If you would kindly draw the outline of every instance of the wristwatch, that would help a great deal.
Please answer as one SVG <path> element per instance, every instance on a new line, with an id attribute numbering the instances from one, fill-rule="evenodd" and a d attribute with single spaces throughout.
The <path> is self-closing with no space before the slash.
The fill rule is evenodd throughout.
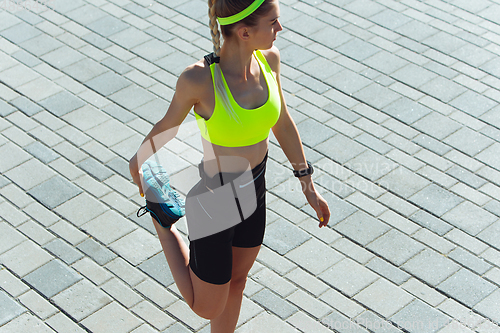
<path id="1" fill-rule="evenodd" d="M 294 170 L 293 172 L 295 177 L 302 177 L 308 175 L 313 174 L 314 170 L 313 166 L 312 165 L 308 160 L 307 162 L 308 167 L 307 169 L 299 170 Z"/>

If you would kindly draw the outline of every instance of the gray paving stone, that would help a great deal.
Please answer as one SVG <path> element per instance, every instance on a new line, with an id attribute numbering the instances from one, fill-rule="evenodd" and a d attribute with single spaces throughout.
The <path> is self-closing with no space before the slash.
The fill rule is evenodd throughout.
<path id="1" fill-rule="evenodd" d="M 344 6 L 344 9 L 360 16 L 366 18 L 370 17 L 379 12 L 385 9 L 385 7 L 377 3 L 375 3 L 365 0 L 355 0 Z"/>
<path id="2" fill-rule="evenodd" d="M 330 330 L 335 331 L 342 333 L 366 333 L 370 331 L 364 329 L 362 325 L 351 318 L 348 317 L 335 310 L 330 314 L 321 320 L 321 324 L 322 324 Z"/>
<path id="3" fill-rule="evenodd" d="M 400 95 L 387 88 L 380 85 L 376 83 L 374 83 L 354 93 L 354 96 L 358 98 L 366 103 L 371 106 L 377 109 L 381 109 L 398 99 Z"/>
<path id="4" fill-rule="evenodd" d="M 313 147 L 335 135 L 336 132 L 316 121 L 309 118 L 297 125 L 301 134 L 301 138 L 303 143 L 312 147 Z"/>
<path id="5" fill-rule="evenodd" d="M 98 240 L 106 245 L 120 238 L 136 229 L 137 226 L 116 212 L 109 210 L 104 213 L 84 224 L 79 227 L 88 233 Z"/>
<path id="6" fill-rule="evenodd" d="M 118 256 L 112 252 L 105 247 L 90 238 L 85 241 L 79 244 L 77 248 L 88 256 L 95 260 L 99 265 L 104 265 Z"/>
<path id="7" fill-rule="evenodd" d="M 2 11 L 1 15 L 0 13 L 0 18 L 2 23 L 0 26 L 0 30 L 3 30 L 15 25 L 21 22 L 21 20 L 12 14 L 7 11 Z"/>
<path id="8" fill-rule="evenodd" d="M 60 47 L 41 56 L 41 59 L 46 62 L 58 69 L 63 68 L 86 57 L 69 46 L 64 45 Z"/>
<path id="9" fill-rule="evenodd" d="M 462 61 L 475 67 L 479 67 L 490 60 L 496 56 L 494 54 L 478 46 L 471 44 L 467 44 L 462 47 L 451 53 L 450 55 L 461 60 Z"/>
<path id="10" fill-rule="evenodd" d="M 498 170 L 500 170 L 500 155 L 498 155 L 500 152 L 500 144 L 496 142 L 490 146 L 477 155 L 476 156 L 477 159 L 486 164 Z"/>
<path id="11" fill-rule="evenodd" d="M 339 47 L 335 50 L 353 59 L 358 61 L 362 61 L 376 53 L 380 50 L 379 48 L 358 38 L 354 38 Z"/>
<path id="12" fill-rule="evenodd" d="M 467 201 L 466 200 L 442 216 L 442 219 L 455 226 L 472 235 L 476 235 L 482 231 L 493 223 L 498 220 L 498 217 L 475 205 Z"/>
<path id="13" fill-rule="evenodd" d="M 53 302 L 64 310 L 74 318 L 79 321 L 93 313 L 112 301 L 111 298 L 87 280 L 84 279 L 51 298 Z"/>
<path id="14" fill-rule="evenodd" d="M 406 199 L 422 189 L 427 186 L 430 182 L 413 172 L 403 167 L 398 168 L 393 170 L 385 176 L 379 179 L 377 182 L 378 183 L 389 191 L 395 193 L 400 196 Z"/>
<path id="15" fill-rule="evenodd" d="M 87 28 L 95 32 L 104 37 L 108 37 L 125 29 L 129 27 L 129 25 L 122 21 L 110 15 L 106 15 L 99 19 L 94 21 L 87 26 Z"/>
<path id="16" fill-rule="evenodd" d="M 32 159 L 12 169 L 5 173 L 6 176 L 9 177 L 12 181 L 25 190 L 28 190 L 38 185 L 54 176 L 55 174 L 52 170 L 43 164 L 39 161 L 35 159 Z"/>
<path id="17" fill-rule="evenodd" d="M 297 263 L 301 267 L 315 275 L 319 274 L 332 265 L 343 259 L 345 257 L 316 239 L 310 239 L 310 240 L 286 254 L 286 257 Z"/>
<path id="18" fill-rule="evenodd" d="M 499 314 L 496 310 L 500 304 L 500 290 L 498 289 L 488 296 L 482 301 L 475 305 L 474 309 L 488 318 L 492 320 L 497 323 L 500 322 Z"/>
<path id="19" fill-rule="evenodd" d="M 437 77 L 436 73 L 433 73 L 428 70 L 411 63 L 406 66 L 398 70 L 390 75 L 391 77 L 404 83 L 414 88 L 418 88 L 428 82 Z"/>
<path id="20" fill-rule="evenodd" d="M 20 22 L 20 23 L 9 28 L 1 31 L 0 35 L 15 44 L 19 44 L 29 39 L 37 36 L 43 33 L 29 24 L 24 22 Z"/>
<path id="21" fill-rule="evenodd" d="M 358 143 L 354 142 L 348 138 L 341 134 L 338 134 L 321 144 L 315 147 L 318 151 L 328 156 L 335 161 L 342 164 L 348 161 L 363 152 L 366 149 Z"/>
<path id="22" fill-rule="evenodd" d="M 477 176 L 471 172 L 463 168 L 458 166 L 454 166 L 454 167 L 447 171 L 446 173 L 466 184 L 473 188 L 477 189 L 483 185 L 487 183 L 487 181 Z"/>
<path id="23" fill-rule="evenodd" d="M 266 233 L 264 237 L 264 244 L 277 252 L 282 255 L 286 253 L 300 245 L 309 239 L 311 237 L 309 235 L 302 231 L 291 223 L 283 219 L 280 219 L 266 228 Z"/>
<path id="24" fill-rule="evenodd" d="M 368 249 L 378 254 L 398 267 L 418 253 L 422 251 L 425 247 L 420 243 L 412 239 L 406 235 L 394 229 L 391 230 L 367 245 Z"/>
<path id="25" fill-rule="evenodd" d="M 497 221 L 483 231 L 479 234 L 477 236 L 478 238 L 492 246 L 498 249 L 500 249 L 500 221 Z"/>
<path id="26" fill-rule="evenodd" d="M 496 58 L 494 58 L 494 59 L 482 65 L 480 68 L 488 73 L 489 73 L 492 75 L 500 78 L 500 71 L 499 69 L 500 59 Z"/>
<path id="27" fill-rule="evenodd" d="M 113 172 L 111 171 L 92 157 L 90 157 L 86 159 L 77 164 L 78 167 L 85 171 L 90 175 L 101 182 L 110 177 L 113 175 Z"/>
<path id="28" fill-rule="evenodd" d="M 174 48 L 163 42 L 156 39 L 152 39 L 131 49 L 131 51 L 137 54 L 147 60 L 153 62 L 170 54 L 176 50 Z"/>
<path id="29" fill-rule="evenodd" d="M 0 114 L 3 118 L 4 117 L 16 111 L 16 108 L 8 104 L 2 100 L 0 100 Z"/>
<path id="30" fill-rule="evenodd" d="M 394 30 L 407 23 L 413 20 L 409 17 L 397 12 L 390 9 L 387 9 L 375 15 L 370 17 L 370 21 L 372 21 L 390 30 Z"/>
<path id="31" fill-rule="evenodd" d="M 396 323 L 399 327 L 403 328 L 409 332 L 429 333 L 433 333 L 438 331 L 449 323 L 452 319 L 437 310 L 419 300 L 415 300 L 408 305 L 389 319 Z"/>
<path id="32" fill-rule="evenodd" d="M 295 44 L 293 44 L 280 51 L 281 53 L 281 58 L 282 62 L 292 67 L 297 67 L 315 58 L 317 56 L 311 52 L 306 49 Z M 300 52 L 301 56 L 300 58 L 295 56 L 295 55 Z"/>
<path id="33" fill-rule="evenodd" d="M 101 110 L 107 113 L 107 114 L 120 121 L 124 123 L 127 123 L 131 121 L 137 117 L 129 111 L 128 111 L 121 107 L 117 105 L 112 103 Z"/>
<path id="34" fill-rule="evenodd" d="M 467 43 L 461 39 L 451 35 L 446 32 L 441 31 L 436 34 L 422 41 L 424 44 L 434 48 L 444 53 L 445 54 L 449 54 L 466 45 Z"/>
<path id="35" fill-rule="evenodd" d="M 113 94 L 109 98 L 128 110 L 132 110 L 152 100 L 159 98 L 145 89 L 139 86 L 134 84 L 127 87 Z"/>
<path id="36" fill-rule="evenodd" d="M 128 50 L 151 39 L 147 34 L 138 29 L 134 27 L 130 27 L 120 31 L 112 35 L 108 36 L 110 40 Z"/>
<path id="37" fill-rule="evenodd" d="M 25 97 L 21 96 L 9 102 L 12 104 L 26 115 L 31 117 L 42 110 L 44 110 L 42 108 Z M 3 102 L 1 101 L 0 101 L 1 104 Z"/>
<path id="38" fill-rule="evenodd" d="M 448 191 L 434 184 L 429 185 L 409 198 L 409 200 L 418 206 L 421 207 L 438 216 L 441 216 L 456 206 L 464 200 Z"/>
<path id="39" fill-rule="evenodd" d="M 60 117 L 72 111 L 85 105 L 83 101 L 67 91 L 64 90 L 59 93 L 49 97 L 41 101 L 40 103 L 43 107 L 56 116 Z"/>
<path id="40" fill-rule="evenodd" d="M 448 257 L 456 261 L 466 267 L 470 269 L 480 275 L 482 275 L 494 266 L 492 266 L 484 261 L 484 260 L 477 257 L 473 254 L 457 246 L 448 256 Z"/>
<path id="41" fill-rule="evenodd" d="M 434 287 L 459 270 L 460 266 L 451 260 L 435 251 L 428 248 L 423 251 L 405 263 L 401 268 L 412 275 L 421 279 Z"/>
<path id="42" fill-rule="evenodd" d="M 449 231 L 454 228 L 447 223 L 422 210 L 420 210 L 411 216 L 410 215 L 410 220 L 411 220 L 441 236 L 445 235 Z"/>
<path id="43" fill-rule="evenodd" d="M 496 102 L 486 97 L 475 92 L 469 90 L 464 93 L 450 102 L 450 106 L 451 105 L 475 117 L 479 117 L 485 113 L 489 110 L 498 105 Z"/>
<path id="44" fill-rule="evenodd" d="M 131 181 L 132 179 L 131 174 L 130 176 L 129 166 L 128 162 L 123 159 L 124 158 L 117 157 L 112 160 L 106 163 L 106 166 L 115 171 L 115 173 L 119 174 L 127 179 Z"/>
<path id="45" fill-rule="evenodd" d="M 405 24 L 398 27 L 394 31 L 420 42 L 421 41 L 437 33 L 439 31 L 428 24 L 426 24 L 417 20 L 411 20 Z"/>
<path id="46" fill-rule="evenodd" d="M 34 331 L 42 333 L 51 333 L 55 332 L 42 322 L 42 321 L 32 314 L 26 313 L 19 316 L 11 321 L 0 328 L 0 333 L 21 332 L 34 332 Z"/>
<path id="47" fill-rule="evenodd" d="M 93 78 L 85 83 L 88 87 L 101 94 L 105 96 L 108 96 L 130 85 L 131 82 L 112 72 L 110 71 Z"/>
<path id="48" fill-rule="evenodd" d="M 139 269 L 151 277 L 159 283 L 166 287 L 170 286 L 174 281 L 174 280 L 165 257 L 163 253 L 158 253 L 158 254 L 145 261 L 138 266 Z"/>
<path id="49" fill-rule="evenodd" d="M 423 134 L 421 134 L 414 138 L 412 141 L 420 146 L 429 150 L 441 156 L 452 150 L 452 148 L 446 145 L 430 136 Z"/>
<path id="50" fill-rule="evenodd" d="M 52 260 L 26 276 L 22 279 L 27 283 L 47 298 L 50 298 L 79 281 L 83 278 L 80 275 L 58 260 Z"/>
<path id="51" fill-rule="evenodd" d="M 107 48 L 113 45 L 110 41 L 103 37 L 95 33 L 91 32 L 91 33 L 85 35 L 81 37 L 82 39 L 96 47 L 102 50 Z"/>
<path id="52" fill-rule="evenodd" d="M 70 11 L 66 12 L 65 15 L 71 19 L 85 26 L 89 25 L 91 22 L 108 15 L 104 11 L 93 5 L 86 4 Z"/>
<path id="53" fill-rule="evenodd" d="M 0 156 L 9 156 L 9 159 L 4 158 L 0 160 L 0 173 L 4 173 L 10 169 L 30 159 L 30 155 L 16 145 L 10 142 L 0 146 Z"/>
<path id="54" fill-rule="evenodd" d="M 198 60 L 181 52 L 177 51 L 164 57 L 159 60 L 155 61 L 155 64 L 161 68 L 175 75 L 180 75 L 185 68 Z"/>
<path id="55" fill-rule="evenodd" d="M 45 245 L 44 244 L 44 248 L 49 251 L 54 255 L 69 265 L 82 258 L 83 254 L 76 250 L 71 246 L 62 240 L 58 238 Z"/>
<path id="56" fill-rule="evenodd" d="M 19 244 L 15 247 L 4 253 L 0 257 L 0 262 L 6 267 L 21 277 L 27 274 L 48 262 L 53 258 L 53 257 L 34 243 L 28 240 Z"/>
<path id="57" fill-rule="evenodd" d="M 391 229 L 386 224 L 378 220 L 363 212 L 358 211 L 333 227 L 337 231 L 364 246 Z"/>
<path id="58" fill-rule="evenodd" d="M 422 132 L 430 135 L 439 140 L 441 140 L 462 127 L 460 124 L 436 112 L 432 112 L 414 123 L 411 126 Z"/>
<path id="59" fill-rule="evenodd" d="M 65 179 L 59 176 L 55 176 L 46 181 L 39 185 L 31 189 L 28 193 L 49 209 L 52 209 L 56 207 L 70 199 L 82 192 L 80 189 Z"/>
<path id="60" fill-rule="evenodd" d="M 90 80 L 97 76 L 98 76 L 106 72 L 107 70 L 106 68 L 95 61 L 89 58 L 85 58 L 81 60 L 63 68 L 62 71 L 69 75 L 80 82 L 85 82 Z"/>
<path id="61" fill-rule="evenodd" d="M 333 62 L 321 57 L 317 57 L 306 63 L 298 67 L 302 72 L 307 73 L 320 80 L 324 80 L 328 78 L 342 70 L 343 68 Z"/>
<path id="62" fill-rule="evenodd" d="M 499 288 L 475 274 L 464 268 L 461 268 L 460 270 L 437 286 L 437 289 L 452 297 L 470 308 L 474 306 L 489 295 Z"/>
<path id="63" fill-rule="evenodd" d="M 382 109 L 383 112 L 409 125 L 420 119 L 431 112 L 430 109 L 407 98 L 403 97 L 395 101 Z"/>
<path id="64" fill-rule="evenodd" d="M 354 299 L 360 302 L 375 312 L 379 313 L 384 317 L 388 317 L 394 314 L 413 300 L 413 297 L 405 291 L 399 288 L 395 285 L 383 279 L 379 279 L 356 295 Z"/>
<path id="65" fill-rule="evenodd" d="M 90 196 L 86 193 L 82 193 L 61 205 L 55 209 L 58 214 L 66 219 L 72 223 L 76 226 L 80 226 L 89 221 L 95 218 L 103 213 L 109 209 L 99 201 Z"/>
<path id="66" fill-rule="evenodd" d="M 341 291 L 350 297 L 356 294 L 376 280 L 379 277 L 374 273 L 363 266 L 355 262 L 351 258 L 346 258 L 328 269 L 318 276 L 319 278 L 331 286 Z"/>
<path id="67" fill-rule="evenodd" d="M 8 296 L 9 295 L 0 289 L 0 309 L 3 311 L 0 311 L 0 327 L 18 316 L 28 310 Z"/>
<path id="68" fill-rule="evenodd" d="M 284 299 L 280 297 L 268 289 L 264 289 L 250 298 L 262 306 L 268 309 L 272 312 L 278 316 L 283 320 L 289 317 L 298 311 L 297 307 L 293 305 Z"/>
<path id="69" fill-rule="evenodd" d="M 371 84 L 370 80 L 350 70 L 347 69 L 340 72 L 325 80 L 325 82 L 331 85 L 341 91 L 349 95 L 350 95 L 358 91 Z"/>
<path id="70" fill-rule="evenodd" d="M 119 74 L 123 75 L 131 71 L 132 71 L 132 67 L 119 60 L 114 57 L 109 57 L 105 59 L 100 63 Z"/>
<path id="71" fill-rule="evenodd" d="M 366 267 L 370 268 L 373 271 L 379 274 L 388 280 L 391 281 L 397 285 L 401 285 L 409 279 L 411 278 L 411 275 L 398 268 L 394 266 L 390 263 L 378 257 L 375 257 L 366 264 Z"/>
<path id="72" fill-rule="evenodd" d="M 419 89 L 431 96 L 432 96 L 442 101 L 447 103 L 468 90 L 460 85 L 452 81 L 439 76 L 423 85 L 419 87 Z"/>
<path id="73" fill-rule="evenodd" d="M 354 321 L 362 327 L 369 329 L 376 333 L 401 333 L 402 331 L 389 321 L 382 318 L 376 315 L 371 311 L 367 310 L 355 318 L 354 317 Z"/>
<path id="74" fill-rule="evenodd" d="M 479 153 L 485 149 L 489 146 L 494 143 L 494 141 L 483 135 L 466 127 L 465 126 L 442 141 L 470 156 L 473 156 Z"/>
<path id="75" fill-rule="evenodd" d="M 41 63 L 41 61 L 27 52 L 23 50 L 20 50 L 12 54 L 12 57 L 16 59 L 20 62 L 31 68 L 32 68 Z"/>
<path id="76" fill-rule="evenodd" d="M 350 160 L 344 165 L 351 170 L 357 174 L 361 175 L 367 178 L 372 181 L 374 181 L 380 178 L 393 170 L 397 165 L 385 157 L 370 150 L 367 150 L 362 153 L 354 158 Z"/>
<path id="77" fill-rule="evenodd" d="M 60 155 L 55 152 L 51 149 L 47 147 L 43 144 L 39 142 L 33 142 L 33 143 L 23 148 L 25 149 L 25 150 L 45 164 L 47 164 L 60 157 Z"/>

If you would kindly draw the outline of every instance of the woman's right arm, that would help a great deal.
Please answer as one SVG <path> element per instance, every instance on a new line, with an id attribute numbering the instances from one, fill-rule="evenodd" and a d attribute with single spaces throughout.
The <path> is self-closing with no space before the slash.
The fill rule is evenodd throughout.
<path id="1" fill-rule="evenodd" d="M 181 74 L 176 83 L 176 89 L 168 109 L 164 117 L 156 123 L 144 140 L 136 153 L 129 162 L 129 169 L 134 182 L 138 185 L 141 196 L 143 196 L 143 192 L 140 171 L 142 164 L 158 150 L 176 136 L 180 126 L 193 106 L 199 102 L 196 96 L 200 96 L 200 82 L 199 78 L 203 68 L 196 64 L 189 67 Z"/>

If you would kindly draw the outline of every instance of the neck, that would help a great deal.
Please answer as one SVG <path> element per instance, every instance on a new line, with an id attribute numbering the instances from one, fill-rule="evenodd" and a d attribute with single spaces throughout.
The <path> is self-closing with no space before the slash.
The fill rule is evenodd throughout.
<path id="1" fill-rule="evenodd" d="M 251 69 L 253 53 L 253 50 L 245 48 L 230 39 L 224 42 L 221 48 L 220 55 L 220 62 L 219 64 L 224 73 L 225 76 L 231 76 L 236 77 L 245 82 L 251 74 Z"/>

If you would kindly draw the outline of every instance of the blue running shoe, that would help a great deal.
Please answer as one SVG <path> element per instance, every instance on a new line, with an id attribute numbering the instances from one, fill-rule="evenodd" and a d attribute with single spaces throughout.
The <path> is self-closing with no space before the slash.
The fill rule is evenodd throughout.
<path id="1" fill-rule="evenodd" d="M 162 166 L 152 161 L 147 161 L 142 165 L 143 177 L 145 184 L 146 205 L 140 208 L 136 215 L 139 217 L 149 212 L 154 219 L 164 228 L 168 228 L 183 216 L 185 215 L 185 203 L 178 193 L 170 187 L 168 174 Z"/>

